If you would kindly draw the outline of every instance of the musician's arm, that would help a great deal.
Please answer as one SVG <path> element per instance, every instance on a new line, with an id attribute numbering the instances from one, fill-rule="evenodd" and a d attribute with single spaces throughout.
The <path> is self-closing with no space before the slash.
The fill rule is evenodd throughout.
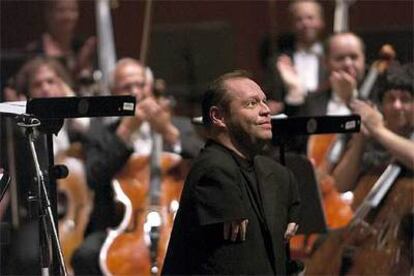
<path id="1" fill-rule="evenodd" d="M 394 132 L 386 126 L 386 123 L 381 113 L 377 109 L 366 103 L 358 100 L 353 100 L 351 104 L 352 109 L 361 116 L 361 120 L 366 134 L 371 137 L 383 146 L 386 150 L 390 152 L 392 156 L 402 163 L 405 166 L 412 169 L 414 165 L 414 141 L 406 138 Z"/>
<path id="2" fill-rule="evenodd" d="M 93 189 L 97 188 L 104 183 L 110 183 L 110 181 L 114 176 L 125 164 L 132 153 L 133 149 L 115 134 L 114 126 L 109 127 L 104 125 L 100 122 L 93 122 L 88 134 L 89 139 L 86 148 L 86 167 L 88 178 L 88 183 Z"/>
<path id="3" fill-rule="evenodd" d="M 371 128 L 370 132 L 373 138 L 379 142 L 384 148 L 391 153 L 391 155 L 408 168 L 412 170 L 414 169 L 414 141 L 408 139 L 393 132 L 384 126 L 379 127 Z"/>
<path id="4" fill-rule="evenodd" d="M 170 122 L 164 129 L 162 133 L 161 133 L 165 142 L 173 148 L 178 144 L 180 144 L 180 135 L 178 129 Z"/>
<path id="5" fill-rule="evenodd" d="M 360 173 L 360 169 L 362 164 L 362 157 L 366 143 L 366 139 L 362 133 L 356 133 L 353 137 L 348 143 L 348 147 L 342 158 L 333 171 L 332 175 L 335 179 L 338 191 L 343 192 L 349 191 L 354 189 L 358 178 Z"/>

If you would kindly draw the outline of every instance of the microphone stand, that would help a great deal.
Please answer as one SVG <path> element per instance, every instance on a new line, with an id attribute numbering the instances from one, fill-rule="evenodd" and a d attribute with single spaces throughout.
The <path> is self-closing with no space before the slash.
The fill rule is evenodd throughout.
<path id="1" fill-rule="evenodd" d="M 17 125 L 25 129 L 25 134 L 28 139 L 29 144 L 32 155 L 36 173 L 36 181 L 37 186 L 34 188 L 32 187 L 29 197 L 29 201 L 33 201 L 37 203 L 36 205 L 38 213 L 39 225 L 40 256 L 41 270 L 41 275 L 51 275 L 50 269 L 53 259 L 51 255 L 52 246 L 55 245 L 59 262 L 61 275 L 67 276 L 67 271 L 64 262 L 63 255 L 59 240 L 55 222 L 52 211 L 51 204 L 46 187 L 46 178 L 40 167 L 39 161 L 34 142 L 37 138 L 35 132 L 37 127 L 41 125 L 41 121 L 28 115 L 18 117 Z M 47 134 L 49 141 L 51 134 Z M 48 147 L 50 151 L 50 143 L 48 143 Z M 56 274 L 55 270 L 52 274 Z"/>

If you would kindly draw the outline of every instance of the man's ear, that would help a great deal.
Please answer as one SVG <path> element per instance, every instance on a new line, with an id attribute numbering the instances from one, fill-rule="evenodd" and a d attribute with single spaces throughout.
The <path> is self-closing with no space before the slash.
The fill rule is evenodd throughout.
<path id="1" fill-rule="evenodd" d="M 212 106 L 210 109 L 210 116 L 212 123 L 212 125 L 214 125 L 218 127 L 226 127 L 226 124 L 224 120 L 224 111 L 220 108 L 216 106 Z"/>

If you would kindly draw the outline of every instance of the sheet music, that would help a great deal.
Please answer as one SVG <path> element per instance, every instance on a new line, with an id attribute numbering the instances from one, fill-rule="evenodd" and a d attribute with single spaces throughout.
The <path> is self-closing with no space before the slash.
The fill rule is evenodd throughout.
<path id="1" fill-rule="evenodd" d="M 14 114 L 18 115 L 26 113 L 26 101 L 11 101 L 9 102 L 4 102 L 0 103 L 0 113 L 3 113 Z"/>

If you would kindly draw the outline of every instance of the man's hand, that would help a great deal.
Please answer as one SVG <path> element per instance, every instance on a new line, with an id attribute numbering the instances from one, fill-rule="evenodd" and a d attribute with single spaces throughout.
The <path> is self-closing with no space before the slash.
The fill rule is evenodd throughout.
<path id="1" fill-rule="evenodd" d="M 353 100 L 350 105 L 350 106 L 353 111 L 361 116 L 361 123 L 362 121 L 361 130 L 366 136 L 370 136 L 376 131 L 380 129 L 385 127 L 384 119 L 382 115 L 376 108 L 376 107 L 368 103 L 358 100 Z"/>
<path id="2" fill-rule="evenodd" d="M 287 89 L 286 101 L 292 104 L 301 104 L 304 100 L 305 92 L 302 86 L 300 78 L 294 67 L 294 65 L 290 57 L 286 55 L 281 55 L 277 60 L 276 64 L 276 68 L 277 68 Z"/>
<path id="3" fill-rule="evenodd" d="M 236 241 L 238 236 L 240 236 L 240 241 L 244 241 L 246 238 L 246 234 L 248 221 L 249 220 L 246 219 L 242 220 L 237 220 L 229 222 L 225 222 L 223 230 L 224 230 L 223 235 L 224 233 L 224 240 L 229 240 L 229 239 L 234 242 Z"/>
<path id="4" fill-rule="evenodd" d="M 90 70 L 91 72 L 93 65 L 93 60 L 96 50 L 97 42 L 97 38 L 95 37 L 89 37 L 80 49 L 76 58 L 76 66 L 74 70 L 76 74 L 80 74 L 83 70 Z"/>
<path id="5" fill-rule="evenodd" d="M 284 236 L 286 240 L 288 240 L 293 237 L 296 233 L 299 226 L 299 225 L 293 222 L 292 222 L 288 224 L 287 227 L 286 231 Z"/>
<path id="6" fill-rule="evenodd" d="M 345 103 L 349 103 L 349 101 L 353 98 L 353 94 L 357 86 L 357 82 L 355 78 L 351 75 L 348 73 L 344 71 L 335 71 L 331 73 L 330 78 L 330 82 L 333 90 Z"/>

